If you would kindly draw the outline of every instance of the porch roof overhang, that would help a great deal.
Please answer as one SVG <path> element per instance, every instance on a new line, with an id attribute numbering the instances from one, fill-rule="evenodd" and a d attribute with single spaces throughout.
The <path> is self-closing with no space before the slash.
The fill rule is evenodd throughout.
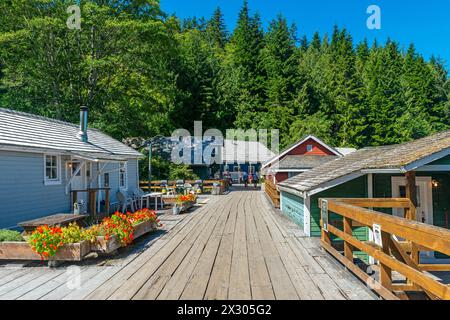
<path id="1" fill-rule="evenodd" d="M 94 162 L 126 162 L 127 160 L 128 159 L 124 156 L 112 154 L 100 153 L 78 152 L 71 152 L 72 156 L 80 159 L 89 161 Z"/>

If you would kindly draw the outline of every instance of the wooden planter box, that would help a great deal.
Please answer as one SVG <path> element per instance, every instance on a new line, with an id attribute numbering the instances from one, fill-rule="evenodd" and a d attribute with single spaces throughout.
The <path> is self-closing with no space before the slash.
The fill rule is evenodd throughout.
<path id="1" fill-rule="evenodd" d="M 40 255 L 34 252 L 30 246 L 27 242 L 0 242 L 0 260 L 31 260 L 66 261 L 81 261 L 91 250 L 89 241 L 82 241 L 84 242 L 70 244 L 66 244 L 59 248 L 57 252 L 54 257 L 46 258 L 42 259 Z"/>
<path id="2" fill-rule="evenodd" d="M 91 248 L 93 252 L 94 251 L 101 253 L 110 253 L 118 249 L 122 246 L 121 243 L 116 235 L 112 235 L 107 241 L 104 236 L 97 236 L 95 242 L 91 244 Z"/>
<path id="3" fill-rule="evenodd" d="M 175 204 L 177 199 L 175 198 L 177 197 L 171 196 L 163 196 L 163 203 L 169 205 L 173 205 Z"/>
<path id="4" fill-rule="evenodd" d="M 195 201 L 189 201 L 182 203 L 180 212 L 184 212 L 188 210 L 193 207 L 196 203 Z"/>
<path id="5" fill-rule="evenodd" d="M 106 240 L 104 236 L 100 236 L 96 237 L 95 243 L 91 244 L 91 250 L 96 252 L 108 254 L 117 250 L 122 247 L 122 245 L 117 235 L 111 235 L 109 239 L 110 240 Z M 152 231 L 156 230 L 157 228 L 156 224 L 150 221 L 146 221 L 133 226 L 134 230 L 133 234 L 135 239 L 143 235 Z"/>
<path id="6" fill-rule="evenodd" d="M 134 239 L 140 237 L 145 234 L 156 230 L 157 228 L 157 226 L 155 222 L 149 221 L 145 221 L 133 226 L 134 230 Z"/>

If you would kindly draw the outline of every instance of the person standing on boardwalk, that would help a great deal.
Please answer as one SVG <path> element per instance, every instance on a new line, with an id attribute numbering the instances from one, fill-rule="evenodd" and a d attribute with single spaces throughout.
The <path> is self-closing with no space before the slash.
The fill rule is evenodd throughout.
<path id="1" fill-rule="evenodd" d="M 253 175 L 253 181 L 255 190 L 256 189 L 258 185 L 259 176 L 258 175 L 256 171 Z"/>
<path id="2" fill-rule="evenodd" d="M 243 176 L 243 180 L 245 188 L 247 187 L 248 183 L 248 173 L 244 171 Z"/>

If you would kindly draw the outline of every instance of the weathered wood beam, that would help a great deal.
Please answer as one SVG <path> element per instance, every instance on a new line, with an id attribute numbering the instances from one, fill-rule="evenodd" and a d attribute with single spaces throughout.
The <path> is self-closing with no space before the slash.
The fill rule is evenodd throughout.
<path id="1" fill-rule="evenodd" d="M 349 204 L 356 206 L 368 208 L 411 208 L 411 203 L 409 199 L 403 198 L 346 198 L 332 199 L 332 198 L 327 200 L 333 200 Z"/>

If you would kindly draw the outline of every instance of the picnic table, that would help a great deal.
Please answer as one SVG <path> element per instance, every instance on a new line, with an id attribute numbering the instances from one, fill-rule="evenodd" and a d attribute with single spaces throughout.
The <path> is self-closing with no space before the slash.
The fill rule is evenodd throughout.
<path id="1" fill-rule="evenodd" d="M 42 225 L 47 225 L 51 227 L 63 227 L 68 225 L 71 223 L 79 223 L 89 215 L 75 214 L 59 213 L 48 216 L 40 218 L 19 223 L 18 226 L 22 227 L 27 234 L 32 232 L 38 227 Z"/>

